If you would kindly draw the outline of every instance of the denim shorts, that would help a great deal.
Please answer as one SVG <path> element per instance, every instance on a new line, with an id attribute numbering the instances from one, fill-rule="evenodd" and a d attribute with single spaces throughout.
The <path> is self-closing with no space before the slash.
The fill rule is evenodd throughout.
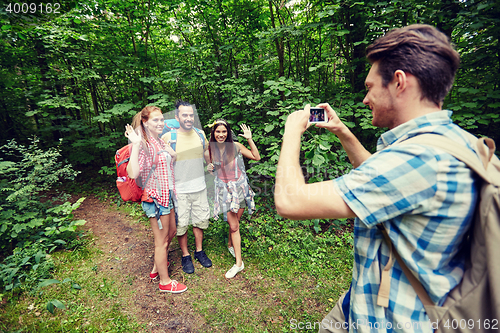
<path id="1" fill-rule="evenodd" d="M 147 202 L 143 201 L 142 203 L 142 207 L 145 213 L 148 218 L 156 217 L 157 218 L 162 215 L 166 215 L 170 214 L 171 209 L 175 207 L 173 205 L 172 194 L 172 190 L 170 190 L 169 193 L 169 202 L 168 207 L 165 207 L 159 204 L 158 204 L 156 200 L 153 202 Z"/>

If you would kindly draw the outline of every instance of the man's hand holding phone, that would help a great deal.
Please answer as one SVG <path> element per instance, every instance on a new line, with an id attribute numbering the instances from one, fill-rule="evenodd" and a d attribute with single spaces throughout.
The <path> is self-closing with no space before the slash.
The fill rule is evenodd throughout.
<path id="1" fill-rule="evenodd" d="M 344 131 L 347 130 L 349 131 L 347 127 L 340 119 L 337 114 L 331 107 L 328 103 L 322 103 L 316 107 L 321 108 L 326 112 L 327 120 L 326 122 L 318 123 L 316 123 L 316 127 L 329 129 L 328 130 L 331 132 L 335 134 L 339 134 Z"/>
<path id="2" fill-rule="evenodd" d="M 309 104 L 307 104 L 304 109 L 294 112 L 288 116 L 285 126 L 285 132 L 300 132 L 301 135 L 312 123 L 319 128 L 325 128 L 331 132 L 338 135 L 350 131 L 344 123 L 340 119 L 337 114 L 328 103 L 323 103 L 311 108 Z"/>

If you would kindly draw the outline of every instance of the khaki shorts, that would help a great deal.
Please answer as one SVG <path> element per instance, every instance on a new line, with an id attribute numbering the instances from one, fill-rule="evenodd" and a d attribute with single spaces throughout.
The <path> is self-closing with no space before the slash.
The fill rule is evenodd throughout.
<path id="1" fill-rule="evenodd" d="M 190 224 L 194 225 L 192 226 L 203 230 L 207 229 L 209 224 L 210 210 L 207 195 L 207 190 L 205 189 L 199 192 L 179 194 L 177 194 L 177 198 L 178 208 L 177 212 L 178 216 L 177 227 L 177 236 L 183 236 L 187 231 Z"/>
<path id="2" fill-rule="evenodd" d="M 340 298 L 335 306 L 326 316 L 322 321 L 320 326 L 319 333 L 347 333 L 349 325 L 345 321 L 345 317 L 342 309 L 342 305 L 343 301 L 346 296 L 347 292 L 345 292 Z"/>

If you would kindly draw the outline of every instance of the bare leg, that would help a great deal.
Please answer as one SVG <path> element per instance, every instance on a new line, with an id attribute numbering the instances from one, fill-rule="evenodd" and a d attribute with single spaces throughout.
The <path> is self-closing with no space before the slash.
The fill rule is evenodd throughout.
<path id="1" fill-rule="evenodd" d="M 177 236 L 178 242 L 180 247 L 182 251 L 182 256 L 188 256 L 189 254 L 187 243 L 187 230 L 185 234 L 181 236 Z"/>
<path id="2" fill-rule="evenodd" d="M 170 244 L 172 240 L 175 236 L 176 235 L 175 218 L 173 228 L 171 224 L 169 225 L 171 226 L 169 229 L 170 234 L 168 238 L 168 245 L 166 250 L 167 260 L 167 268 L 168 266 L 168 256 Z M 153 274 L 158 272 L 157 266 L 155 261 L 154 260 L 154 265 L 151 271 L 152 275 Z M 171 212 L 169 216 L 173 213 L 173 210 L 171 210 Z M 170 220 L 169 223 L 171 223 Z M 163 221 L 162 224 L 163 226 Z"/>
<path id="3" fill-rule="evenodd" d="M 160 231 L 156 218 L 150 218 L 151 226 L 154 234 L 155 252 L 154 262 L 160 276 L 160 284 L 164 285 L 168 285 L 171 281 L 168 273 L 167 260 L 167 251 L 176 229 L 175 222 L 175 217 L 171 209 L 171 213 L 167 215 L 162 215 L 160 218 L 163 227 Z"/>
<path id="4" fill-rule="evenodd" d="M 236 264 L 239 268 L 242 264 L 241 249 L 241 238 L 239 228 L 239 217 L 243 212 L 245 208 L 240 208 L 237 214 L 230 212 L 227 213 L 227 217 L 229 225 L 230 231 L 230 235 L 232 242 L 232 246 L 234 247 L 236 260 Z"/>
<path id="5" fill-rule="evenodd" d="M 196 251 L 198 252 L 204 249 L 202 247 L 203 239 L 203 230 L 199 228 L 195 227 L 193 227 L 193 233 L 195 237 L 195 239 Z"/>
<path id="6" fill-rule="evenodd" d="M 240 221 L 242 214 L 243 216 L 244 210 L 245 209 L 239 209 L 239 210 L 237 214 L 238 221 Z M 233 246 L 232 244 L 232 240 L 230 234 L 228 236 L 228 248 L 232 247 Z"/>

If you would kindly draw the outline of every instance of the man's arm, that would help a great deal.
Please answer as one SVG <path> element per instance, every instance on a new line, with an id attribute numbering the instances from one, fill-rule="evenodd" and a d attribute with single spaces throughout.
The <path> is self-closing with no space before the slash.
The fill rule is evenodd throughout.
<path id="1" fill-rule="evenodd" d="M 325 128 L 336 135 L 339 139 L 344 149 L 347 153 L 349 159 L 354 168 L 358 167 L 360 165 L 371 156 L 371 153 L 367 151 L 355 136 L 349 129 L 339 118 L 335 112 L 328 103 L 324 103 L 317 106 L 326 110 L 329 120 L 327 123 L 319 123 L 315 125 L 321 128 Z"/>
<path id="2" fill-rule="evenodd" d="M 211 163 L 209 151 L 208 149 L 204 151 L 204 158 L 207 164 L 207 165 Z"/>
<path id="3" fill-rule="evenodd" d="M 299 161 L 301 136 L 308 126 L 309 110 L 309 104 L 305 109 L 291 114 L 288 118 L 285 127 L 284 137 L 276 174 L 275 201 L 276 207 L 279 214 L 284 217 L 292 219 L 331 218 L 342 218 L 355 217 L 354 213 L 335 190 L 332 181 L 327 181 L 310 184 L 306 184 L 301 170 Z"/>
<path id="4" fill-rule="evenodd" d="M 209 142 L 206 138 L 204 134 L 203 133 L 203 138 L 205 143 L 204 148 L 204 158 L 207 165 L 211 163 L 211 161 L 209 151 Z"/>

